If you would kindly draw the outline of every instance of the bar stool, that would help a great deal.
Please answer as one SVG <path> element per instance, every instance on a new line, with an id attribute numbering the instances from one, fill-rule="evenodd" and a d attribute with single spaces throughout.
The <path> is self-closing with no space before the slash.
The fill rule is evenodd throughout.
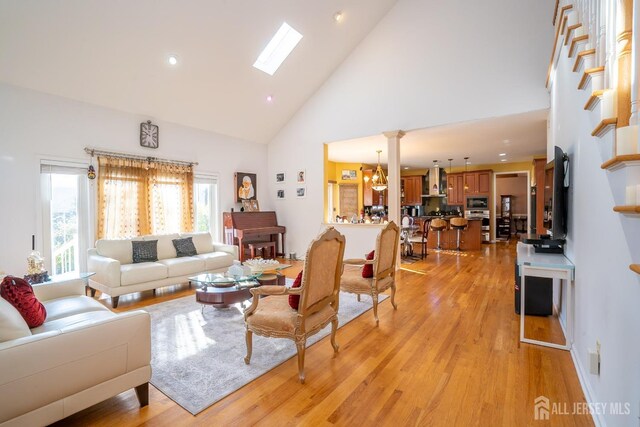
<path id="1" fill-rule="evenodd" d="M 432 219 L 430 225 L 430 229 L 435 232 L 437 232 L 437 245 L 436 250 L 442 250 L 441 246 L 440 245 L 440 237 L 441 231 L 445 230 L 447 227 L 447 223 L 445 220 L 438 218 L 434 219 Z"/>
<path id="2" fill-rule="evenodd" d="M 455 217 L 450 219 L 451 228 L 456 230 L 456 241 L 457 245 L 456 250 L 461 251 L 460 243 L 460 239 L 461 231 L 466 229 L 468 226 L 468 220 L 464 218 L 460 217 Z"/>

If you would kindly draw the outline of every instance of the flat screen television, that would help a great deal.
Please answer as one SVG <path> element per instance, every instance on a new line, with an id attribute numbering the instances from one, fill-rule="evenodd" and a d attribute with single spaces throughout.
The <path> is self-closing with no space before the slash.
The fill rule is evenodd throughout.
<path id="1" fill-rule="evenodd" d="M 569 159 L 566 153 L 560 148 L 556 146 L 554 149 L 554 158 L 545 166 L 544 201 L 543 225 L 553 240 L 562 240 L 566 238 L 567 234 L 568 210 L 569 167 Z"/>

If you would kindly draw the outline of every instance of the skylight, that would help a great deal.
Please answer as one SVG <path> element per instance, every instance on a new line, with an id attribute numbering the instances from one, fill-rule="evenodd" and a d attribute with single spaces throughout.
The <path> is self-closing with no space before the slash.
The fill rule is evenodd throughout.
<path id="1" fill-rule="evenodd" d="M 253 66 L 272 76 L 282 63 L 297 45 L 303 36 L 285 22 L 284 22 L 276 33 L 264 49 L 260 54 Z"/>

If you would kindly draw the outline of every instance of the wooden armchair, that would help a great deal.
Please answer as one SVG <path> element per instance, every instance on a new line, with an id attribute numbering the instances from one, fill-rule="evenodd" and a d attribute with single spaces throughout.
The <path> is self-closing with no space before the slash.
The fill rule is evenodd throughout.
<path id="1" fill-rule="evenodd" d="M 296 343 L 298 357 L 299 381 L 304 384 L 304 364 L 306 341 L 308 337 L 318 332 L 331 322 L 331 342 L 335 353 L 339 352 L 335 337 L 338 326 L 338 316 L 340 281 L 345 244 L 345 238 L 331 226 L 310 244 L 306 254 L 301 285 L 299 288 L 288 288 L 281 286 L 262 286 L 251 290 L 253 297 L 252 305 L 244 312 L 246 328 L 246 337 L 247 355 L 244 360 L 249 365 L 252 353 L 252 333 L 267 337 L 289 338 Z M 300 297 L 298 309 L 292 309 L 289 303 L 289 295 L 296 295 Z M 269 298 L 259 299 L 264 295 L 269 295 Z"/>
<path id="2" fill-rule="evenodd" d="M 345 268 L 340 281 L 340 287 L 342 291 L 358 294 L 358 300 L 361 294 L 368 294 L 372 296 L 374 317 L 378 326 L 379 322 L 377 311 L 379 293 L 391 288 L 391 302 L 395 310 L 397 307 L 395 300 L 395 275 L 399 236 L 399 228 L 392 220 L 382 229 L 377 238 L 376 242 L 374 258 L 372 260 L 358 259 L 350 259 L 344 260 L 345 264 L 353 266 L 362 266 L 368 264 L 373 265 L 373 277 L 369 278 L 362 278 L 362 268 L 347 267 Z"/>

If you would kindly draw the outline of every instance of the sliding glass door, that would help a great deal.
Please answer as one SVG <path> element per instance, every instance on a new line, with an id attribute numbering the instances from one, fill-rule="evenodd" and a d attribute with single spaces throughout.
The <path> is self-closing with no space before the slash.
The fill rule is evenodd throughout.
<path id="1" fill-rule="evenodd" d="M 42 163 L 41 168 L 41 182 L 43 206 L 43 243 L 45 263 L 50 275 L 85 271 L 87 244 L 89 234 L 88 215 L 88 202 L 86 169 Z"/>

